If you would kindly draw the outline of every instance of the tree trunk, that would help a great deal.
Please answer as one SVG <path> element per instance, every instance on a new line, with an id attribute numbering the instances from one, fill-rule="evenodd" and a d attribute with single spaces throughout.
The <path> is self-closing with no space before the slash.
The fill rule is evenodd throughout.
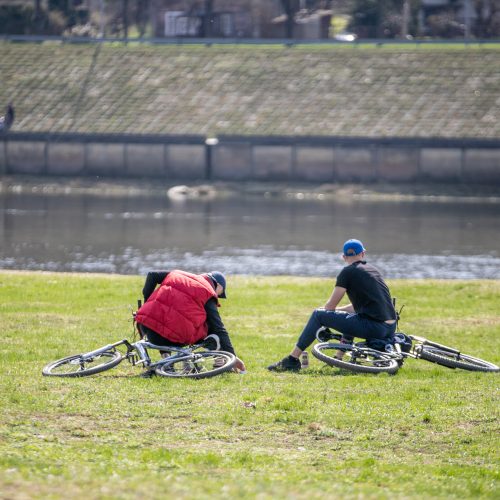
<path id="1" fill-rule="evenodd" d="M 41 23 L 41 0 L 34 0 L 34 11 L 33 24 L 36 34 L 40 34 L 41 28 L 42 28 Z"/>
<path id="2" fill-rule="evenodd" d="M 204 24 L 204 37 L 209 38 L 213 36 L 212 22 L 213 20 L 213 0 L 205 0 Z"/>
<path id="3" fill-rule="evenodd" d="M 384 36 L 384 25 L 386 9 L 385 6 L 385 0 L 379 0 L 377 4 L 377 23 L 376 34 L 377 38 L 383 38 Z"/>
<path id="4" fill-rule="evenodd" d="M 128 37 L 129 20 L 128 19 L 128 0 L 123 0 L 123 24 L 124 38 L 127 39 Z"/>
<path id="5" fill-rule="evenodd" d="M 404 40 L 408 38 L 409 31 L 410 11 L 410 0 L 404 0 L 403 4 L 402 21 L 401 36 Z"/>
<path id="6" fill-rule="evenodd" d="M 286 38 L 291 39 L 293 38 L 294 24 L 294 17 L 293 0 L 281 0 L 282 5 L 285 11 L 287 17 L 286 24 L 286 28 L 285 32 L 286 34 Z"/>

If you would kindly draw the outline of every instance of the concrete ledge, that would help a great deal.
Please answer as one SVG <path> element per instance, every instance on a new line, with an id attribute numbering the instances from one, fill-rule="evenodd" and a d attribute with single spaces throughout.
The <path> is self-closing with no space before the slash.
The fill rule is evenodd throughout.
<path id="1" fill-rule="evenodd" d="M 213 148 L 212 159 L 212 173 L 215 178 L 222 180 L 249 180 L 252 176 L 252 149 L 249 144 L 239 143 L 232 143 L 234 144 L 220 145 Z"/>
<path id="2" fill-rule="evenodd" d="M 84 170 L 85 166 L 85 145 L 80 143 L 50 143 L 49 141 L 47 149 L 47 174 L 64 175 L 81 174 Z"/>
<path id="3" fill-rule="evenodd" d="M 375 140 L 348 138 L 269 136 L 222 136 L 217 145 L 208 146 L 198 137 L 63 134 L 9 133 L 0 138 L 0 174 L 95 175 L 113 177 L 146 177 L 172 181 L 178 180 L 312 182 L 407 182 L 434 181 L 453 184 L 461 182 L 495 185 L 500 182 L 500 141 L 432 140 L 401 140 L 386 138 Z"/>
<path id="4" fill-rule="evenodd" d="M 127 144 L 125 147 L 126 171 L 127 174 L 133 176 L 143 176 L 150 177 L 165 176 L 165 146 L 156 144 L 152 144 L 148 145 L 144 144 Z"/>
<path id="5" fill-rule="evenodd" d="M 87 146 L 87 163 L 86 167 L 89 173 L 100 175 L 123 175 L 125 170 L 124 144 L 116 143 L 103 144 L 93 143 L 89 143 Z"/>
<path id="6" fill-rule="evenodd" d="M 334 152 L 333 148 L 309 147 L 305 147 L 297 146 L 296 150 L 295 165 L 295 173 L 294 177 L 298 180 L 317 182 L 332 182 L 334 179 Z"/>
<path id="7" fill-rule="evenodd" d="M 419 173 L 419 151 L 414 148 L 391 148 L 383 147 L 379 149 L 378 166 L 379 180 L 396 181 L 413 181 L 418 179 Z"/>
<path id="8" fill-rule="evenodd" d="M 169 177 L 181 179 L 205 179 L 206 175 L 205 155 L 206 147 L 203 145 L 167 145 L 167 169 Z"/>
<path id="9" fill-rule="evenodd" d="M 335 180 L 342 182 L 349 182 L 353 181 L 364 182 L 371 182 L 377 179 L 377 175 L 374 157 L 374 150 L 370 148 L 357 148 L 335 147 Z"/>
<path id="10" fill-rule="evenodd" d="M 292 146 L 254 146 L 253 151 L 254 176 L 255 180 L 280 180 L 285 181 L 290 180 L 291 176 L 292 154 Z"/>
<path id="11" fill-rule="evenodd" d="M 457 148 L 452 149 L 440 148 L 424 148 L 421 150 L 420 167 L 420 171 L 423 178 L 428 180 L 451 181 L 457 181 L 461 179 L 462 163 L 462 150 Z"/>
<path id="12" fill-rule="evenodd" d="M 500 149 L 491 149 L 487 150 L 477 149 L 470 149 L 465 151 L 463 178 L 464 181 L 470 181 L 476 183 L 500 182 Z"/>
<path id="13" fill-rule="evenodd" d="M 46 163 L 45 152 L 46 142 L 38 141 L 20 142 L 8 142 L 6 146 L 7 172 L 10 173 L 35 174 L 39 174 L 44 172 Z"/>

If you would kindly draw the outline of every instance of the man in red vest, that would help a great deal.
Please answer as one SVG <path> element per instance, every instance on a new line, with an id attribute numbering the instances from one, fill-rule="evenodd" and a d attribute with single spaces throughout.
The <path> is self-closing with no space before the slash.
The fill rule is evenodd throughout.
<path id="1" fill-rule="evenodd" d="M 143 290 L 144 303 L 137 312 L 136 321 L 142 334 L 146 336 L 151 343 L 161 346 L 176 346 L 193 344 L 202 340 L 210 334 L 217 335 L 220 341 L 220 350 L 235 354 L 231 341 L 218 312 L 219 298 L 226 298 L 226 281 L 224 275 L 217 271 L 204 274 L 194 274 L 179 270 L 167 271 L 154 271 L 148 273 Z M 245 364 L 238 358 L 235 368 L 239 371 L 246 371 Z"/>

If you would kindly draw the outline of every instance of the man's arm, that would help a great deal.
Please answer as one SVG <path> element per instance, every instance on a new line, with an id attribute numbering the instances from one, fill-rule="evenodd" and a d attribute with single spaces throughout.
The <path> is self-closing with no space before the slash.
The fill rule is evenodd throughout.
<path id="1" fill-rule="evenodd" d="M 346 293 L 346 289 L 342 287 L 336 286 L 327 302 L 324 306 L 325 310 L 332 310 L 332 311 L 336 309 L 342 311 L 350 312 L 354 312 L 352 304 L 348 304 L 348 305 L 337 308 L 338 305 Z"/>
<path id="2" fill-rule="evenodd" d="M 146 302 L 155 289 L 158 284 L 161 284 L 168 274 L 168 272 L 162 271 L 153 271 L 149 272 L 146 278 L 143 290 L 143 297 Z"/>
<path id="3" fill-rule="evenodd" d="M 236 355 L 227 331 L 225 328 L 218 311 L 217 302 L 215 299 L 210 299 L 205 305 L 205 310 L 207 314 L 208 333 L 218 335 L 220 342 L 221 350 Z M 234 371 L 241 373 L 246 373 L 246 368 L 244 362 L 237 356 Z"/>
<path id="4" fill-rule="evenodd" d="M 217 335 L 219 337 L 221 348 L 221 350 L 235 354 L 229 335 L 223 323 L 217 308 L 217 303 L 215 299 L 210 299 L 205 305 L 205 310 L 207 315 L 208 333 Z"/>

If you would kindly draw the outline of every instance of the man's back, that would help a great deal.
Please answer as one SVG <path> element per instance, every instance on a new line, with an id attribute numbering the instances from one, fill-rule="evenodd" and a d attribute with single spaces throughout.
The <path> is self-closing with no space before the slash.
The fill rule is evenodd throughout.
<path id="1" fill-rule="evenodd" d="M 341 272 L 337 278 L 336 286 L 345 288 L 348 296 L 356 312 L 361 315 L 378 321 L 395 320 L 396 316 L 389 289 L 380 272 L 376 267 L 364 261 L 360 260 L 345 267 Z"/>

